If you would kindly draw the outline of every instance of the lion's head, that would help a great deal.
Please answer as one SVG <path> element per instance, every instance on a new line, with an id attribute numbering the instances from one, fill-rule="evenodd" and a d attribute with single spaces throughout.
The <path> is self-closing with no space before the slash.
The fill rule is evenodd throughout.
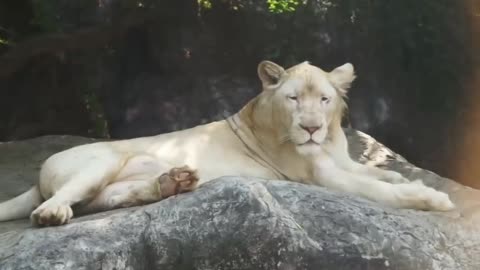
<path id="1" fill-rule="evenodd" d="M 286 70 L 282 67 L 270 61 L 262 61 L 258 67 L 258 74 L 263 86 L 263 92 L 251 102 L 251 116 L 255 126 L 268 129 L 279 143 L 292 143 L 300 154 L 314 154 L 318 152 L 333 128 L 339 128 L 343 113 L 346 107 L 345 98 L 347 91 L 355 77 L 353 65 L 347 63 L 328 73 L 306 62 L 294 66 Z"/>

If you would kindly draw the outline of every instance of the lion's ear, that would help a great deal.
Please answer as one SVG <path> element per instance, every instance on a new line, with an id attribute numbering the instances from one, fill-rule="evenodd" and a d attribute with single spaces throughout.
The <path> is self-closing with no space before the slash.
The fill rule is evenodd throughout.
<path id="1" fill-rule="evenodd" d="M 263 61 L 258 65 L 257 72 L 258 70 L 258 75 L 264 87 L 274 85 L 278 83 L 280 79 L 285 73 L 285 71 L 283 67 L 270 61 Z"/>
<path id="2" fill-rule="evenodd" d="M 329 77 L 332 84 L 344 94 L 345 94 L 348 89 L 349 87 L 350 89 L 351 84 L 354 80 L 356 78 L 353 65 L 349 63 L 347 63 L 343 65 L 334 69 L 334 70 L 329 73 Z"/>

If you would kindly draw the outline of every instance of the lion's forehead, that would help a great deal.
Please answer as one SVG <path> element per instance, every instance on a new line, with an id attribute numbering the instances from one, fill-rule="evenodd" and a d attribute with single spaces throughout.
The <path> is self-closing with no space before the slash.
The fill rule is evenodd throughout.
<path id="1" fill-rule="evenodd" d="M 335 89 L 330 82 L 328 78 L 326 73 L 319 69 L 307 69 L 302 72 L 298 72 L 298 71 L 290 73 L 287 79 L 284 84 L 285 91 L 290 92 L 295 92 L 298 94 L 317 96 L 321 95 L 332 96 L 337 94 Z"/>

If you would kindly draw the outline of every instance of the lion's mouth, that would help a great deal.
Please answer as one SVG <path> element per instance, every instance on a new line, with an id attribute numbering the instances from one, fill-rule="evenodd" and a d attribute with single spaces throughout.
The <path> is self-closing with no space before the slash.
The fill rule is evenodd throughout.
<path id="1" fill-rule="evenodd" d="M 298 144 L 299 146 L 308 145 L 319 145 L 319 143 L 315 142 L 311 137 L 309 140 L 304 143 Z"/>

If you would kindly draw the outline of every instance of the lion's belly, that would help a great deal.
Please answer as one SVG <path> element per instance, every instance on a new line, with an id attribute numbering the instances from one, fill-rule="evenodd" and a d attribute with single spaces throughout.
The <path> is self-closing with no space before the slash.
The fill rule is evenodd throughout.
<path id="1" fill-rule="evenodd" d="M 277 178 L 275 174 L 255 161 L 234 148 L 227 147 L 219 144 L 210 144 L 206 142 L 194 142 L 180 146 L 176 146 L 175 151 L 162 151 L 157 153 L 159 163 L 171 164 L 172 167 L 178 167 L 186 165 L 197 170 L 200 180 L 199 184 L 224 176 L 246 176 L 272 179 Z"/>

